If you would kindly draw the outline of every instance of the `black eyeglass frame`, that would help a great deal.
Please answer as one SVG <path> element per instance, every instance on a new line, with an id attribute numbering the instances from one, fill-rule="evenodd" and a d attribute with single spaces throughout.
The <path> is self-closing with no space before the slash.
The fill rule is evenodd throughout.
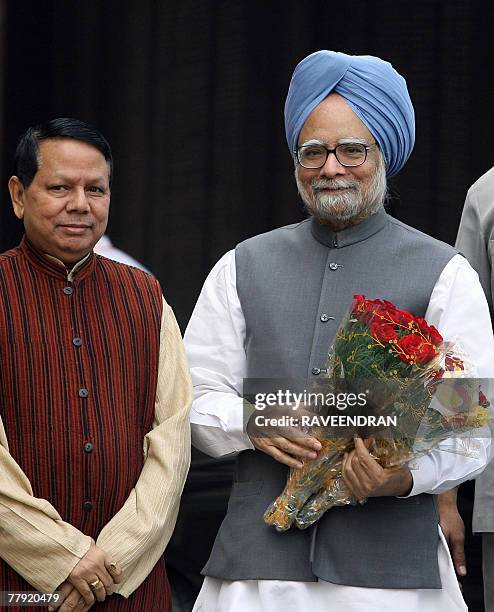
<path id="1" fill-rule="evenodd" d="M 345 143 L 339 143 L 335 148 L 331 149 L 320 143 L 314 143 L 302 145 L 295 149 L 294 153 L 299 164 L 301 166 L 307 169 L 321 169 L 326 163 L 330 153 L 334 154 L 338 163 L 344 167 L 358 167 L 364 164 L 367 158 L 368 151 L 378 145 L 375 143 L 369 145 L 357 142 L 355 143 L 347 142 Z M 301 163 L 299 153 L 300 150 L 306 148 L 316 146 L 320 147 L 326 150 L 326 156 L 323 163 L 319 166 L 316 167 L 312 166 L 308 167 Z M 356 145 L 364 147 L 365 155 L 362 162 L 355 164 L 349 164 L 341 162 L 337 154 L 337 149 L 341 146 Z"/>

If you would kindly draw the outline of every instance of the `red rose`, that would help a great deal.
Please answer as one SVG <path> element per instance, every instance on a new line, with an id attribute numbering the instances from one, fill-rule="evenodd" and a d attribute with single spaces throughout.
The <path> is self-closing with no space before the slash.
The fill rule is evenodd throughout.
<path id="1" fill-rule="evenodd" d="M 437 354 L 434 347 L 431 343 L 424 341 L 419 335 L 411 333 L 403 337 L 398 341 L 398 345 L 404 353 L 399 355 L 400 359 L 406 363 L 413 361 L 419 364 L 424 364 L 430 361 Z"/>
<path id="2" fill-rule="evenodd" d="M 392 324 L 382 323 L 380 320 L 376 320 L 371 323 L 370 327 L 371 331 L 371 335 L 377 340 L 382 343 L 388 343 L 392 340 L 397 340 L 397 334 Z"/>
<path id="3" fill-rule="evenodd" d="M 406 363 L 410 363 L 410 361 L 414 360 L 414 356 L 415 352 L 423 341 L 418 335 L 414 334 L 410 334 L 403 337 L 398 341 L 397 345 L 404 353 L 399 355 L 400 359 Z"/>
<path id="4" fill-rule="evenodd" d="M 432 360 L 437 354 L 437 353 L 433 345 L 429 342 L 422 342 L 418 350 L 415 354 L 416 361 L 420 364 L 425 364 Z"/>
<path id="5" fill-rule="evenodd" d="M 415 321 L 414 317 L 406 311 L 398 309 L 394 307 L 392 308 L 388 308 L 387 314 L 390 319 L 393 323 L 401 325 L 407 327 L 409 323 Z"/>
<path id="6" fill-rule="evenodd" d="M 365 295 L 360 294 L 356 294 L 353 296 L 354 300 L 352 306 L 352 311 L 356 311 L 360 306 L 362 306 L 365 301 Z"/>
<path id="7" fill-rule="evenodd" d="M 435 345 L 439 345 L 443 341 L 442 337 L 434 326 L 430 326 L 425 319 L 419 317 L 415 317 L 415 321 L 421 333 L 431 342 Z"/>
<path id="8" fill-rule="evenodd" d="M 360 294 L 356 294 L 354 297 L 354 301 L 352 305 L 352 312 L 359 322 L 364 323 L 364 320 L 367 310 L 365 295 Z"/>
<path id="9" fill-rule="evenodd" d="M 429 327 L 427 322 L 424 318 L 420 317 L 414 317 L 418 327 L 421 331 L 426 332 L 428 332 L 427 331 Z"/>
<path id="10" fill-rule="evenodd" d="M 439 345 L 443 340 L 443 338 L 436 328 L 433 326 L 428 326 L 428 331 L 427 335 L 431 342 L 435 345 Z"/>
<path id="11" fill-rule="evenodd" d="M 402 310 L 396 309 L 396 314 L 398 317 L 398 322 L 403 325 L 408 327 L 410 322 L 414 322 L 414 317 L 409 312 Z"/>
<path id="12" fill-rule="evenodd" d="M 356 294 L 354 297 L 353 307 L 352 308 L 353 314 L 358 321 L 363 324 L 367 324 L 372 321 L 375 316 L 375 312 L 379 309 L 379 305 L 378 300 L 367 300 L 364 295 Z"/>

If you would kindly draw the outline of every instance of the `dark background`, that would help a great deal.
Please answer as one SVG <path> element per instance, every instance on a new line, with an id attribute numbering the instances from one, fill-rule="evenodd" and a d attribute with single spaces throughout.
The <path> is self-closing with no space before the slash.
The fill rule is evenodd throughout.
<path id="1" fill-rule="evenodd" d="M 94 124 L 107 136 L 115 155 L 115 176 L 109 232 L 115 244 L 143 262 L 159 279 L 183 329 L 208 270 L 224 252 L 245 238 L 303 217 L 292 174 L 292 164 L 284 137 L 283 104 L 294 65 L 307 54 L 321 48 L 377 55 L 390 61 L 406 78 L 416 112 L 417 138 L 413 156 L 391 185 L 391 213 L 446 242 L 454 242 L 464 197 L 470 184 L 494 164 L 494 2 L 449 0 L 389 0 L 338 2 L 327 0 L 183 0 L 175 2 L 151 0 L 41 1 L 3 0 L 1 10 L 0 149 L 1 181 L 5 187 L 17 138 L 30 125 L 58 116 L 74 116 Z M 2 187 L 0 211 L 0 251 L 18 243 L 22 229 L 11 212 L 7 189 Z M 215 471 L 189 482 L 185 501 L 205 500 L 214 489 Z M 472 610 L 481 610 L 478 568 L 472 579 Z M 205 510 L 205 519 L 221 510 L 221 494 Z M 228 469 L 216 484 L 228 490 Z M 197 529 L 198 543 L 208 529 Z M 465 509 L 471 501 L 471 490 L 465 495 Z M 196 554 L 196 564 L 202 563 L 201 553 Z"/>
<path id="2" fill-rule="evenodd" d="M 186 323 L 206 273 L 222 254 L 246 237 L 300 219 L 303 215 L 292 176 L 292 164 L 284 136 L 283 105 L 292 69 L 302 57 L 320 48 L 378 55 L 388 60 L 406 77 L 417 116 L 417 141 L 411 160 L 392 182 L 394 213 L 405 221 L 450 243 L 454 239 L 467 187 L 494 163 L 494 3 L 451 0 L 394 0 L 335 2 L 328 0 L 182 0 L 178 2 L 150 0 L 54 0 L 34 1 L 12 0 L 5 3 L 3 21 L 2 186 L 8 181 L 15 142 L 28 125 L 58 116 L 75 116 L 98 126 L 113 146 L 116 167 L 109 232 L 116 245 L 138 258 L 158 276 L 182 326 Z M 5 187 L 0 208 L 1 250 L 15 244 L 21 231 L 11 212 Z"/>

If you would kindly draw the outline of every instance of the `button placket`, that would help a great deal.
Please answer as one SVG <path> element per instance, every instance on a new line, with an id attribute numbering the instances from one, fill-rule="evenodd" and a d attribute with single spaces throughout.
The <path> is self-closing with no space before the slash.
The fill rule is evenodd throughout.
<path id="1" fill-rule="evenodd" d="M 71 300 L 68 302 L 70 313 L 70 325 L 73 331 L 71 341 L 75 355 L 75 359 L 77 371 L 80 372 L 79 385 L 84 384 L 87 377 L 87 373 L 84 367 L 84 355 L 81 348 L 84 344 L 83 339 L 78 334 L 80 327 L 79 323 L 80 319 L 79 311 L 81 294 L 75 292 L 75 287 L 71 284 L 67 284 L 62 288 L 65 298 Z M 90 466 L 92 462 L 91 455 L 95 450 L 94 443 L 90 441 L 91 437 L 91 425 L 88 414 L 90 404 L 88 403 L 89 391 L 85 386 L 76 387 L 77 391 L 77 396 L 81 399 L 80 403 L 82 423 L 82 429 L 81 452 L 85 458 L 84 463 L 84 470 L 86 474 L 90 474 Z M 94 503 L 91 499 L 93 492 L 90 486 L 84 487 L 82 507 L 85 513 L 89 514 L 94 508 Z M 72 279 L 70 277 L 67 282 L 72 283 Z"/>

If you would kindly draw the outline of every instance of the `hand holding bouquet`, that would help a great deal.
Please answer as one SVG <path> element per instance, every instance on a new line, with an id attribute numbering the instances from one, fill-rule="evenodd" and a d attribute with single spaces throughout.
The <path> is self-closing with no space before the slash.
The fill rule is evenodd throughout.
<path id="1" fill-rule="evenodd" d="M 335 391 L 360 391 L 365 389 L 369 406 L 377 414 L 384 414 L 395 419 L 396 426 L 376 431 L 368 440 L 367 447 L 373 458 L 384 468 L 406 465 L 412 459 L 425 454 L 445 440 L 484 426 L 490 419 L 487 400 L 481 393 L 472 369 L 458 347 L 444 341 L 438 331 L 424 320 L 396 307 L 386 300 L 368 300 L 364 295 L 356 295 L 349 313 L 340 326 L 329 354 L 328 367 L 328 382 Z M 268 508 L 264 516 L 264 521 L 282 532 L 295 523 L 299 528 L 306 528 L 320 518 L 325 511 L 336 505 L 354 504 L 359 502 L 345 486 L 341 474 L 343 456 L 354 448 L 353 436 L 336 437 L 333 430 L 315 430 L 310 433 L 319 439 L 323 447 L 315 460 L 307 461 L 303 468 L 291 470 L 285 490 Z"/>

